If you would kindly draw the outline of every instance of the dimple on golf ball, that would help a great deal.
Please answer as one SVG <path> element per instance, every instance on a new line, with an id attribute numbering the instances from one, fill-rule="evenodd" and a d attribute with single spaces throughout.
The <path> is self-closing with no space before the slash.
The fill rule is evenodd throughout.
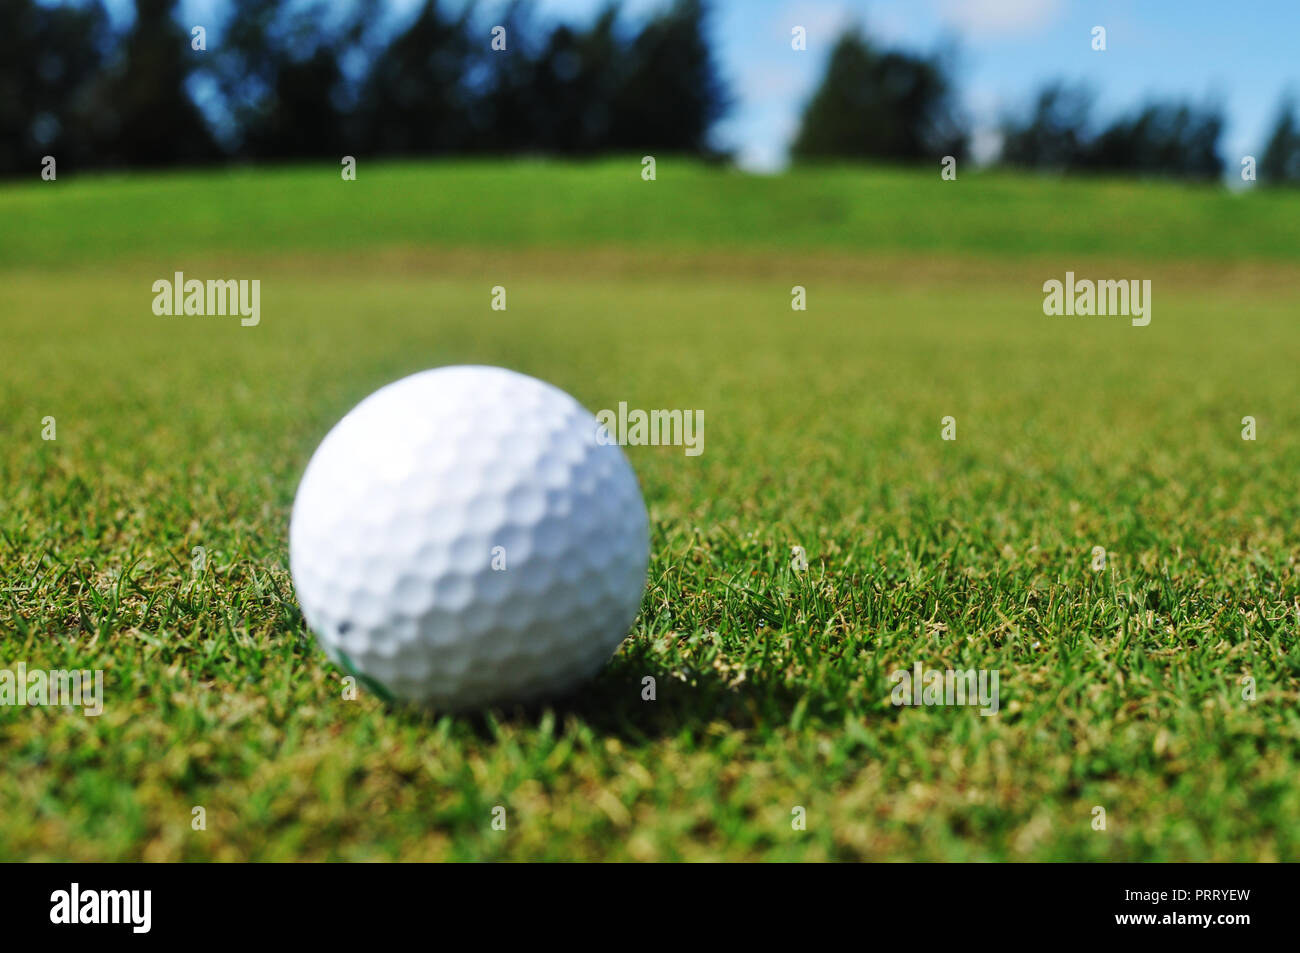
<path id="1" fill-rule="evenodd" d="M 565 691 L 598 671 L 625 637 L 642 602 L 649 556 L 647 513 L 634 472 L 620 447 L 598 437 L 598 421 L 569 395 L 547 383 L 498 367 L 452 366 L 417 373 L 382 388 L 361 402 L 328 433 L 307 466 L 294 502 L 289 533 L 291 573 L 305 619 L 329 658 L 385 696 L 452 710 L 529 699 Z"/>

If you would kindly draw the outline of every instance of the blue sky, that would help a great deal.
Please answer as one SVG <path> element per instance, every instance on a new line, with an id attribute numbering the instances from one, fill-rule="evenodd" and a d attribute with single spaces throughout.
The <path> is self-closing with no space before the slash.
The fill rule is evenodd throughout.
<path id="1" fill-rule="evenodd" d="M 1253 0 L 1249 4 L 1212 0 L 715 0 L 712 33 L 721 68 L 736 98 L 734 110 L 717 131 L 718 143 L 735 150 L 744 166 L 760 171 L 781 168 L 802 107 L 820 79 L 830 47 L 840 29 L 857 22 L 883 42 L 926 52 L 944 44 L 956 46 L 961 103 L 976 131 L 976 156 L 996 148 L 994 132 L 1000 116 L 1027 103 L 1035 89 L 1053 77 L 1088 82 L 1097 93 L 1097 114 L 1104 119 L 1136 106 L 1147 96 L 1216 97 L 1229 117 L 1222 148 L 1231 173 L 1244 153 L 1258 153 L 1275 117 L 1280 94 L 1288 87 L 1300 94 L 1300 0 Z M 588 20 L 608 0 L 534 0 L 541 15 L 578 22 Z M 224 6 L 221 0 L 184 0 L 181 8 L 197 22 Z M 667 0 L 627 0 L 623 6 L 630 21 L 664 4 Z M 1107 27 L 1108 51 L 1098 53 L 1090 49 L 1090 33 L 1095 24 Z M 792 26 L 807 29 L 808 51 L 795 53 L 789 46 Z M 421 0 L 392 0 L 397 11 L 413 11 Z M 487 16 L 505 0 L 481 0 Z"/>
<path id="2" fill-rule="evenodd" d="M 1219 0 L 716 0 L 713 33 L 722 68 L 738 98 L 736 109 L 718 132 L 721 142 L 738 150 L 743 165 L 767 170 L 782 165 L 801 110 L 820 78 L 830 46 L 839 30 L 855 21 L 883 41 L 925 51 L 950 41 L 957 44 L 963 105 L 977 129 L 977 144 L 986 151 L 996 145 L 990 135 L 1003 111 L 1023 106 L 1037 87 L 1054 76 L 1089 82 L 1096 90 L 1098 116 L 1107 117 L 1131 108 L 1147 96 L 1218 96 L 1230 121 L 1221 147 L 1232 168 L 1242 154 L 1258 152 L 1275 118 L 1279 97 L 1288 86 L 1300 93 L 1300 0 L 1258 0 L 1240 5 Z M 542 11 L 581 19 L 603 5 L 604 0 L 541 0 Z M 800 53 L 790 50 L 790 29 L 798 24 L 808 31 L 808 51 Z M 1108 50 L 1101 54 L 1090 49 L 1091 29 L 1096 25 L 1107 27 Z M 629 11 L 653 9 L 657 2 L 631 2 Z"/>

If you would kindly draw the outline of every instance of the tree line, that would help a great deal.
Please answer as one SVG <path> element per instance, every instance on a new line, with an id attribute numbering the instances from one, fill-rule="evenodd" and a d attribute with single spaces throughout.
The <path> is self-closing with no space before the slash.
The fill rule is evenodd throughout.
<path id="1" fill-rule="evenodd" d="M 273 160 L 355 155 L 429 155 L 536 152 L 562 155 L 645 150 L 710 156 L 709 131 L 727 107 L 728 96 L 705 38 L 704 0 L 675 0 L 632 30 L 612 3 L 586 27 L 539 23 L 527 2 L 514 2 L 497 23 L 483 23 L 472 4 L 457 6 L 425 0 L 410 21 L 394 29 L 382 0 L 347 3 L 231 0 L 224 25 L 205 24 L 202 37 L 176 19 L 177 0 L 135 0 L 135 18 L 129 28 L 114 30 L 101 0 L 50 6 L 36 0 L 0 0 L 0 173 L 31 172 L 47 154 L 71 169 L 145 167 L 236 160 Z"/>
<path id="2" fill-rule="evenodd" d="M 40 0 L 0 0 L 0 174 L 30 174 L 48 154 L 70 170 L 338 157 L 345 154 L 416 156 L 535 153 L 561 155 L 648 152 L 722 156 L 709 134 L 732 102 L 707 40 L 708 0 L 672 0 L 632 28 L 614 0 L 586 26 L 540 22 L 526 0 L 509 5 L 496 23 L 485 23 L 472 5 L 425 0 L 408 22 L 393 25 L 385 1 L 231 0 L 223 24 L 205 24 L 203 38 L 177 19 L 177 0 L 135 0 L 131 26 L 115 29 L 101 0 L 48 5 Z M 804 108 L 790 154 L 795 162 L 846 161 L 920 162 L 968 154 L 972 131 L 958 104 L 959 87 L 948 57 L 882 47 L 854 27 L 836 40 L 820 83 Z M 1154 100 L 1104 125 L 1095 121 L 1088 89 L 1057 82 L 1043 88 L 1025 114 L 1002 121 L 1000 163 L 1033 169 L 1141 174 L 1212 180 L 1225 172 L 1219 146 L 1225 119 L 1217 104 Z M 1300 126 L 1294 101 L 1285 98 L 1259 158 L 1258 176 L 1266 181 L 1300 183 Z"/>
<path id="3" fill-rule="evenodd" d="M 842 34 L 831 54 L 825 77 L 808 105 L 791 151 L 796 160 L 844 160 L 923 161 L 951 155 L 961 159 L 968 149 L 971 133 L 955 102 L 956 83 L 944 58 L 880 48 L 857 30 Z M 1220 179 L 1225 169 L 1219 145 L 1226 118 L 1218 104 L 1181 100 L 1151 101 L 1107 124 L 1097 124 L 1092 113 L 1093 96 L 1086 86 L 1052 81 L 1039 92 L 1026 116 L 1006 116 L 1001 125 L 1000 165 L 1067 172 L 1154 175 L 1195 180 Z M 1265 182 L 1300 184 L 1300 132 L 1295 101 L 1284 95 L 1272 131 L 1259 154 L 1257 176 Z"/>

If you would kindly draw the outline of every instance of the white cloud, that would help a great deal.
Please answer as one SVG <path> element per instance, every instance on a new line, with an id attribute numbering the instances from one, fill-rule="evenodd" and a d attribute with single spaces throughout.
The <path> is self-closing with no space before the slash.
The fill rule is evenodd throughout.
<path id="1" fill-rule="evenodd" d="M 796 25 L 804 27 L 807 32 L 808 45 L 811 50 L 815 44 L 829 46 L 844 29 L 860 19 L 848 5 L 824 0 L 798 0 L 781 10 L 772 25 L 773 32 L 788 45 L 791 28 Z"/>
<path id="2" fill-rule="evenodd" d="M 996 128 L 976 126 L 971 133 L 970 148 L 972 161 L 977 165 L 983 165 L 993 162 L 1000 154 L 1003 142 L 1003 134 Z"/>
<path id="3" fill-rule="evenodd" d="M 939 0 L 940 15 L 952 26 L 964 33 L 983 36 L 1021 34 L 1037 32 L 1058 18 L 1064 11 L 1064 0 Z"/>
<path id="4" fill-rule="evenodd" d="M 807 90 L 810 85 L 808 77 L 789 70 L 782 70 L 767 62 L 746 65 L 739 78 L 738 89 L 746 99 L 759 102 L 774 98 L 796 98 Z"/>

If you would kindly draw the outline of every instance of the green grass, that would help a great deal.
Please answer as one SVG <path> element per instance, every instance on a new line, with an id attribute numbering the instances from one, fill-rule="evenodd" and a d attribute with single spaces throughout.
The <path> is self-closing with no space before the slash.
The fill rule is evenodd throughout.
<path id="1" fill-rule="evenodd" d="M 1137 184 L 837 170 L 761 179 L 664 161 L 650 184 L 628 163 L 365 166 L 354 185 L 328 167 L 5 186 L 0 196 L 0 314 L 7 361 L 0 403 L 0 668 L 103 668 L 107 706 L 98 719 L 57 708 L 0 707 L 0 859 L 893 859 L 1286 860 L 1300 850 L 1300 541 L 1300 406 L 1296 403 L 1298 198 Z M 653 518 L 651 582 L 631 637 L 596 682 L 548 707 L 449 717 L 341 698 L 340 676 L 304 631 L 285 566 L 288 511 L 306 458 L 337 417 L 373 388 L 417 368 L 456 362 L 501 363 L 557 383 L 590 407 L 703 408 L 706 452 L 629 447 Z M 1065 272 L 1154 280 L 1153 322 L 1043 316 L 1041 283 Z M 174 272 L 262 279 L 262 322 L 153 316 L 150 284 Z M 889 672 L 924 666 L 999 670 L 1002 711 L 893 707 Z M 507 286 L 509 311 L 489 310 L 489 288 Z M 789 310 L 793 284 L 808 286 L 808 312 Z M 957 441 L 940 440 L 942 416 L 957 418 Z M 1246 414 L 1258 418 L 1259 440 L 1240 439 Z M 807 550 L 808 571 L 791 569 L 792 545 Z M 41 440 L 43 417 L 57 418 L 57 441 Z M 644 676 L 656 677 L 657 701 L 640 699 Z M 208 550 L 206 571 L 191 571 L 194 546 Z M 1107 831 L 1091 829 L 1093 807 L 1106 808 Z M 193 807 L 206 808 L 207 830 L 191 830 Z M 807 808 L 807 830 L 791 829 L 793 808 Z M 1104 571 L 1090 568 L 1094 546 L 1109 553 Z M 508 830 L 493 830 L 493 807 L 505 807 Z"/>
<path id="2" fill-rule="evenodd" d="M 956 182 L 944 182 L 937 173 L 883 170 L 866 175 L 849 168 L 812 169 L 764 179 L 662 158 L 656 182 L 642 182 L 638 158 L 587 164 L 519 163 L 360 164 L 356 181 L 344 184 L 336 167 L 254 169 L 0 186 L 0 263 L 80 267 L 91 261 L 113 263 L 127 253 L 156 256 L 227 251 L 266 255 L 291 250 L 352 253 L 381 246 L 427 244 L 487 249 L 580 248 L 607 243 L 684 252 L 722 248 L 783 252 L 829 250 L 1025 254 L 1087 253 L 1150 258 L 1291 261 L 1300 257 L 1300 191 L 1229 192 L 1219 188 L 1145 182 L 1033 179 L 996 173 L 962 172 Z"/>

